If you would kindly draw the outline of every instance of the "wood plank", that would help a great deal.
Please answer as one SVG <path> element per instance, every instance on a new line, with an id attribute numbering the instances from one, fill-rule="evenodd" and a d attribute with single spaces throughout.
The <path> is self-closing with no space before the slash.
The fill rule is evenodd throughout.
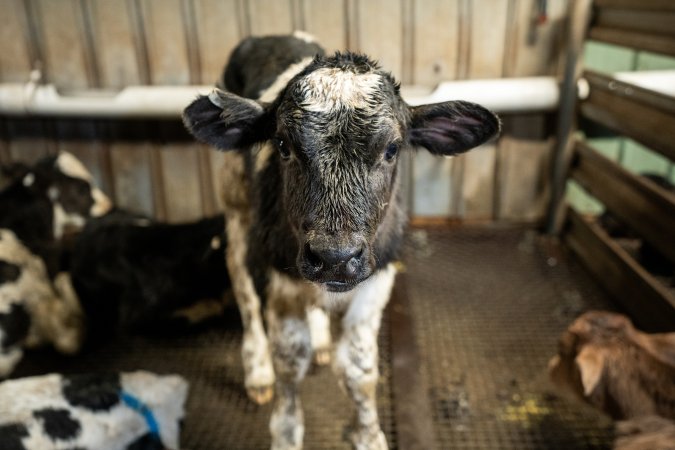
<path id="1" fill-rule="evenodd" d="M 522 0 L 515 2 L 515 23 L 513 40 L 516 46 L 514 54 L 505 59 L 505 75 L 514 76 L 558 75 L 561 66 L 563 54 L 561 50 L 561 43 L 565 38 L 565 29 L 564 25 L 568 12 L 568 0 L 548 0 L 547 5 L 547 18 L 544 23 L 538 24 L 535 19 L 537 0 Z"/>
<path id="2" fill-rule="evenodd" d="M 9 152 L 13 161 L 23 162 L 29 164 L 33 164 L 43 157 L 56 152 L 56 147 L 50 137 L 49 126 L 45 120 L 41 119 L 12 118 L 8 120 L 6 126 Z"/>
<path id="3" fill-rule="evenodd" d="M 496 200 L 499 207 L 495 214 L 497 219 L 517 221 L 535 221 L 541 218 L 544 212 L 548 192 L 545 178 L 552 146 L 552 139 L 547 140 L 516 138 L 509 135 L 505 135 L 501 138 L 498 153 L 498 171 L 499 187 Z"/>
<path id="4" fill-rule="evenodd" d="M 391 72 L 398 80 L 403 76 L 403 63 L 402 50 L 403 46 L 402 33 L 402 5 L 400 1 L 392 2 L 388 0 L 359 0 L 355 6 L 355 15 L 358 37 L 355 50 L 361 51 L 378 60 L 383 68 Z"/>
<path id="5" fill-rule="evenodd" d="M 675 39 L 666 35 L 652 34 L 629 31 L 623 29 L 604 27 L 592 27 L 588 35 L 590 39 L 617 45 L 669 55 L 675 56 Z"/>
<path id="6" fill-rule="evenodd" d="M 507 28 L 508 2 L 504 1 L 496 2 L 489 0 L 474 0 L 470 3 L 471 11 L 470 17 L 471 21 L 470 32 L 470 52 L 468 66 L 468 77 L 473 79 L 478 78 L 501 78 L 503 65 L 502 61 L 505 50 L 505 37 Z M 486 11 L 491 11 L 487 15 Z"/>
<path id="7" fill-rule="evenodd" d="M 152 185 L 150 171 L 150 156 L 153 146 L 149 143 L 130 145 L 112 143 L 111 148 L 111 164 L 112 170 L 115 175 L 114 189 L 114 201 L 117 206 L 150 216 L 154 216 L 154 208 L 152 192 Z"/>
<path id="8" fill-rule="evenodd" d="M 144 34 L 147 47 L 150 78 L 151 84 L 185 85 L 191 84 L 186 36 L 181 4 L 181 0 L 142 0 L 140 4 L 144 27 Z"/>
<path id="9" fill-rule="evenodd" d="M 128 85 L 140 84 L 142 79 L 138 49 L 138 40 L 142 38 L 137 33 L 132 22 L 132 13 L 129 8 L 129 3 L 116 0 L 86 0 L 88 5 L 93 45 L 95 49 L 95 62 L 99 76 L 100 86 L 104 88 L 120 89 Z"/>
<path id="10" fill-rule="evenodd" d="M 428 151 L 422 149 L 414 155 L 413 174 L 413 206 L 411 213 L 414 217 L 429 216 L 453 216 L 453 208 L 452 201 L 453 195 L 452 172 L 455 161 L 453 158 L 432 156 Z"/>
<path id="11" fill-rule="evenodd" d="M 392 351 L 392 388 L 394 399 L 394 407 L 395 421 L 397 425 L 397 442 L 400 449 L 423 450 L 434 448 L 435 441 L 431 409 L 429 402 L 428 392 L 419 370 L 421 359 L 411 315 L 410 302 L 405 273 L 397 275 L 397 280 L 393 290 L 390 304 L 387 309 L 390 322 Z"/>
<path id="12" fill-rule="evenodd" d="M 670 0 L 595 0 L 594 3 L 597 8 L 620 8 L 644 10 L 656 10 L 675 11 L 675 4 Z"/>
<path id="13" fill-rule="evenodd" d="M 632 174 L 581 141 L 577 141 L 574 146 L 577 153 L 572 177 L 591 194 L 603 203 L 619 219 L 641 235 L 643 239 L 652 244 L 671 260 L 675 262 L 675 245 L 673 239 L 673 230 L 675 230 L 675 195 L 662 189 L 645 179 Z"/>
<path id="14" fill-rule="evenodd" d="M 308 32 L 316 37 L 318 41 L 324 48 L 329 55 L 337 50 L 345 50 L 347 47 L 347 8 L 344 0 L 303 0 L 301 3 L 301 12 L 303 16 L 304 29 Z"/>
<path id="15" fill-rule="evenodd" d="M 588 222 L 570 208 L 567 214 L 568 218 L 566 232 L 564 236 L 565 241 L 594 275 L 596 280 L 602 284 L 626 310 L 641 328 L 652 332 L 675 331 L 675 296 L 656 280 L 602 230 L 598 225 Z"/>
<path id="16" fill-rule="evenodd" d="M 33 66 L 34 62 L 30 53 L 28 28 L 25 8 L 22 0 L 0 0 L 0 35 L 0 79 L 4 82 L 24 82 L 28 81 L 30 71 Z"/>
<path id="17" fill-rule="evenodd" d="M 203 216 L 201 197 L 201 189 L 198 177 L 200 171 L 199 158 L 194 145 L 187 146 L 183 144 L 166 144 L 161 151 L 161 168 L 163 175 L 163 190 L 166 201 L 166 219 L 170 222 L 184 222 L 198 219 Z"/>
<path id="18" fill-rule="evenodd" d="M 201 72 L 199 83 L 206 84 L 214 84 L 220 77 L 229 55 L 243 35 L 238 18 L 238 14 L 234 14 L 240 4 L 237 0 L 194 0 L 196 27 L 198 37 Z"/>
<path id="19" fill-rule="evenodd" d="M 670 12 L 666 11 L 619 9 L 607 9 L 601 8 L 597 12 L 594 18 L 594 26 L 605 28 L 635 31 L 650 34 L 659 34 L 675 36 L 675 10 Z"/>
<path id="20" fill-rule="evenodd" d="M 43 50 L 43 64 L 46 81 L 53 83 L 62 89 L 82 89 L 94 85 L 94 71 L 87 58 L 86 41 L 87 37 L 84 27 L 83 13 L 78 0 L 36 0 L 36 10 L 38 22 L 41 26 L 39 33 L 40 45 Z"/>
<path id="21" fill-rule="evenodd" d="M 293 9 L 291 0 L 248 0 L 250 28 L 251 35 L 289 34 L 294 31 L 295 25 L 293 22 Z"/>
<path id="22" fill-rule="evenodd" d="M 496 163 L 496 144 L 488 144 L 475 149 L 464 155 L 464 166 L 461 203 L 458 207 L 458 215 L 470 220 L 491 218 L 493 214 L 493 201 Z"/>
<path id="23" fill-rule="evenodd" d="M 459 2 L 455 1 L 435 0 L 420 2 L 415 2 L 413 10 L 414 17 L 413 56 L 413 76 L 412 83 L 432 87 L 444 80 L 452 80 L 458 78 L 459 56 L 459 41 L 460 17 Z"/>
<path id="24" fill-rule="evenodd" d="M 470 79 L 483 78 L 498 78 L 502 76 L 503 64 L 502 60 L 505 52 L 505 38 L 509 3 L 504 1 L 500 2 L 494 2 L 490 0 L 480 0 L 469 3 L 471 10 L 469 15 L 471 20 L 467 74 Z M 473 150 L 463 156 L 464 161 L 463 168 L 460 204 L 456 206 L 458 215 L 469 220 L 478 220 L 491 218 L 494 212 L 494 202 L 496 159 L 497 142 L 494 142 Z M 483 14 L 486 10 L 491 10 L 491 14 Z"/>
<path id="25" fill-rule="evenodd" d="M 584 76 L 589 82 L 591 88 L 589 97 L 581 103 L 581 111 L 583 115 L 616 131 L 632 138 L 671 159 L 675 161 L 675 99 L 655 92 L 646 90 L 630 84 L 621 82 L 597 73 L 586 72 Z"/>

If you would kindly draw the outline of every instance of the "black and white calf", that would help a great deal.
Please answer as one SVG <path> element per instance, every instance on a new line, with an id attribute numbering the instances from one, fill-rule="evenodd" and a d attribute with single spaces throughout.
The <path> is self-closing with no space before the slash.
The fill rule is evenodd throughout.
<path id="1" fill-rule="evenodd" d="M 50 275 L 54 276 L 59 269 L 60 244 L 65 232 L 69 230 L 80 231 L 89 218 L 102 216 L 111 209 L 112 203 L 104 193 L 94 185 L 92 176 L 80 161 L 70 153 L 62 151 L 55 155 L 46 157 L 34 165 L 28 166 L 18 163 L 2 169 L 11 177 L 4 189 L 0 193 L 0 228 L 11 229 L 30 250 L 44 259 Z"/>
<path id="2" fill-rule="evenodd" d="M 83 341 L 85 330 L 81 309 L 67 273 L 59 273 L 54 280 L 50 279 L 42 259 L 34 254 L 19 241 L 11 230 L 0 229 L 0 378 L 9 375 L 21 358 L 25 349 L 50 344 L 62 353 L 71 354 L 79 350 Z"/>
<path id="3" fill-rule="evenodd" d="M 20 450 L 81 449 L 86 450 L 158 450 L 179 448 L 180 424 L 183 418 L 188 386 L 184 379 L 175 375 L 162 376 L 140 371 L 130 373 L 110 374 L 64 375 L 54 374 L 0 382 L 0 449 Z"/>
<path id="4" fill-rule="evenodd" d="M 223 313 L 226 297 L 230 287 L 225 262 L 226 241 L 223 215 L 183 224 L 170 224 L 158 223 L 118 209 L 102 217 L 91 219 L 75 240 L 70 259 L 70 274 L 90 327 L 89 339 L 98 340 L 111 336 L 116 329 L 134 332 L 171 332 L 205 320 Z"/>
<path id="5" fill-rule="evenodd" d="M 420 145 L 436 155 L 453 155 L 467 151 L 495 136 L 500 128 L 498 117 L 479 105 L 459 101 L 411 107 L 400 98 L 399 85 L 369 57 L 349 52 L 325 57 L 319 46 L 303 34 L 281 37 L 246 38 L 234 52 L 224 73 L 226 91 L 218 89 L 194 101 L 184 112 L 184 122 L 195 137 L 222 150 L 237 150 L 226 154 L 222 182 L 228 240 L 227 263 L 245 328 L 243 353 L 247 387 L 269 388 L 276 374 L 276 398 L 270 425 L 273 449 L 301 449 L 304 430 L 303 415 L 298 396 L 298 384 L 305 375 L 312 356 L 310 332 L 305 315 L 309 304 L 330 312 L 335 343 L 333 366 L 341 385 L 357 407 L 351 441 L 355 448 L 375 450 L 388 447 L 379 425 L 375 399 L 378 370 L 377 334 L 395 277 L 394 262 L 401 244 L 406 216 L 399 184 L 398 155 Z M 272 372 L 259 310 L 261 301 L 266 302 L 266 316 L 273 368 Z"/>

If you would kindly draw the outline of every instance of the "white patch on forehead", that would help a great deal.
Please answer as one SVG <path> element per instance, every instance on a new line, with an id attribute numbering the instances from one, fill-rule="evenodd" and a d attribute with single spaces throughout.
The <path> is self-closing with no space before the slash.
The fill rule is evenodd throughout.
<path id="1" fill-rule="evenodd" d="M 300 106 L 305 110 L 315 112 L 329 112 L 341 107 L 347 107 L 353 109 L 363 109 L 372 107 L 371 97 L 380 88 L 381 80 L 381 75 L 376 73 L 359 74 L 337 68 L 321 68 L 307 75 L 302 82 L 304 86 L 305 96 Z"/>
<path id="2" fill-rule="evenodd" d="M 79 160 L 71 154 L 67 152 L 60 152 L 55 164 L 61 172 L 68 176 L 85 180 L 90 182 L 92 178 L 91 174 Z"/>
<path id="3" fill-rule="evenodd" d="M 291 65 L 283 72 L 276 79 L 268 88 L 260 92 L 258 100 L 262 102 L 271 102 L 275 100 L 279 93 L 288 83 L 291 79 L 299 73 L 311 63 L 313 59 L 312 57 L 307 57 L 296 63 Z"/>

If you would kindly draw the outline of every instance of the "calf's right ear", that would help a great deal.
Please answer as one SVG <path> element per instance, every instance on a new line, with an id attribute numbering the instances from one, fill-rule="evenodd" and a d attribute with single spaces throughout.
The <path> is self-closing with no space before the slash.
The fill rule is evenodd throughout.
<path id="1" fill-rule="evenodd" d="M 604 353 L 601 349 L 586 345 L 580 352 L 575 359 L 575 364 L 579 372 L 580 378 L 584 393 L 586 397 L 590 396 L 600 382 L 604 371 L 605 362 Z"/>
<path id="2" fill-rule="evenodd" d="M 268 116 L 266 108 L 261 104 L 253 100 L 240 97 L 234 94 L 215 88 L 208 96 L 201 96 L 191 103 L 183 112 L 183 121 L 188 131 L 200 141 L 222 150 L 242 148 L 270 137 Z"/>

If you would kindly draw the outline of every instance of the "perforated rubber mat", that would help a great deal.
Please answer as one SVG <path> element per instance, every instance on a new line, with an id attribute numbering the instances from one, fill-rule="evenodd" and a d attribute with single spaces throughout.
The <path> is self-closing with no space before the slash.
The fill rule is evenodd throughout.
<path id="1" fill-rule="evenodd" d="M 576 262 L 548 260 L 541 250 L 535 232 L 521 229 L 465 228 L 450 230 L 412 230 L 405 255 L 408 301 L 420 351 L 422 381 L 426 383 L 437 449 L 603 449 L 611 447 L 612 434 L 610 421 L 588 407 L 559 396 L 557 390 L 549 384 L 546 372 L 547 362 L 556 351 L 558 336 L 578 314 L 588 309 L 613 309 L 607 298 Z"/>
<path id="2" fill-rule="evenodd" d="M 67 358 L 50 351 L 31 352 L 21 363 L 13 377 L 27 376 L 53 371 L 68 373 L 111 371 L 151 370 L 160 373 L 176 373 L 185 377 L 190 384 L 186 415 L 181 436 L 182 448 L 190 450 L 257 450 L 269 448 L 268 420 L 271 413 L 271 405 L 258 406 L 249 401 L 243 388 L 243 372 L 240 356 L 241 330 L 237 311 L 233 308 L 225 321 L 202 332 L 176 338 L 122 337 L 92 352 L 73 358 Z M 313 367 L 301 387 L 301 396 L 305 417 L 305 443 L 307 449 L 347 449 L 351 448 L 341 439 L 351 417 L 350 403 L 337 386 L 337 382 L 329 367 Z M 378 393 L 378 405 L 383 428 L 393 449 L 397 447 L 394 438 L 389 377 L 389 349 L 388 329 L 385 322 L 381 330 L 380 346 L 381 356 L 381 378 Z"/>
<path id="3" fill-rule="evenodd" d="M 550 266 L 536 244 L 536 234 L 524 228 L 411 229 L 405 251 L 407 301 L 421 359 L 420 376 L 429 404 L 436 449 L 609 449 L 612 436 L 610 422 L 593 410 L 560 397 L 547 380 L 546 363 L 556 350 L 559 333 L 582 311 L 592 308 L 612 309 L 604 295 L 573 260 Z M 30 352 L 15 372 L 16 377 L 58 371 L 69 373 L 120 370 L 150 370 L 162 373 L 179 373 L 191 383 L 181 447 L 190 450 L 236 450 L 269 448 L 268 420 L 272 406 L 256 406 L 245 397 L 240 356 L 241 328 L 234 306 L 225 319 L 202 331 L 175 338 L 122 337 L 96 351 L 69 359 L 49 351 Z M 301 387 L 306 426 L 305 449 L 349 449 L 342 435 L 351 417 L 350 405 L 328 367 L 314 368 Z M 378 390 L 378 403 L 382 426 L 392 449 L 400 448 L 394 411 L 396 388 L 406 389 L 392 379 L 391 333 L 397 332 L 389 324 L 389 314 L 385 314 L 380 335 L 380 382 Z"/>

